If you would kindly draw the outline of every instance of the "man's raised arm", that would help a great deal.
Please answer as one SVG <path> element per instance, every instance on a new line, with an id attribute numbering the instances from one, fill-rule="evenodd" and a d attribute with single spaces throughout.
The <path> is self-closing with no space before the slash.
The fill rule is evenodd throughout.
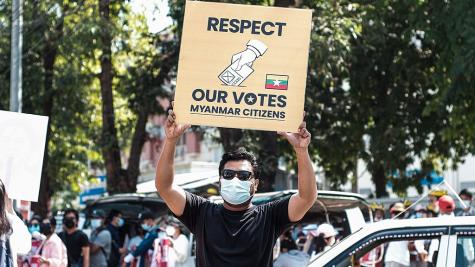
<path id="1" fill-rule="evenodd" d="M 314 203 L 317 196 L 317 189 L 314 171 L 308 151 L 308 146 L 312 137 L 306 128 L 305 121 L 300 125 L 298 133 L 278 133 L 286 138 L 294 149 L 297 157 L 298 167 L 298 192 L 290 197 L 288 208 L 288 213 L 290 221 L 294 222 L 299 221 L 312 206 Z"/>
<path id="2" fill-rule="evenodd" d="M 185 191 L 178 186 L 173 184 L 174 174 L 174 161 L 176 144 L 178 140 L 184 132 L 191 125 L 177 125 L 175 121 L 177 116 L 170 109 L 165 128 L 166 137 L 164 145 L 157 164 L 156 172 L 155 185 L 158 192 L 169 208 L 175 215 L 180 216 L 182 215 L 185 207 L 186 200 Z"/>

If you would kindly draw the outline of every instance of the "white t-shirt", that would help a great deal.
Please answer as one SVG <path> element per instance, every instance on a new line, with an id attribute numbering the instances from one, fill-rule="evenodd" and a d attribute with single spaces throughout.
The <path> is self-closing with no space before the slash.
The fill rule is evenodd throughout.
<path id="1" fill-rule="evenodd" d="M 25 255 L 31 250 L 31 246 L 32 242 L 31 239 L 31 235 L 28 230 L 27 226 L 25 224 L 17 215 L 11 214 L 7 212 L 7 219 L 10 223 L 12 228 L 12 233 L 9 238 L 11 248 L 12 252 L 13 266 L 16 267 L 17 263 L 16 258 L 17 258 L 17 254 L 21 255 Z"/>
<path id="2" fill-rule="evenodd" d="M 410 264 L 410 257 L 408 245 L 408 241 L 394 241 L 389 243 L 387 248 L 384 263 L 391 262 L 395 262 L 405 266 L 409 266 Z"/>
<path id="3" fill-rule="evenodd" d="M 190 247 L 188 239 L 185 235 L 181 234 L 177 237 L 178 238 L 173 240 L 173 249 L 171 249 L 170 257 L 170 261 L 173 263 L 175 267 L 179 267 L 188 266 L 187 264 L 190 258 Z"/>

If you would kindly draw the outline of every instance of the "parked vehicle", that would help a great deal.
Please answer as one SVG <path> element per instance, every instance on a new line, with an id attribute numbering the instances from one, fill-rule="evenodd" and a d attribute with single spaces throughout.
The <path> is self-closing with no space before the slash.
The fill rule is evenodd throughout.
<path id="1" fill-rule="evenodd" d="M 475 216 L 473 217 L 445 217 L 416 219 L 394 220 L 385 220 L 365 226 L 339 242 L 332 248 L 311 260 L 308 266 L 313 267 L 320 267 L 327 266 L 336 267 L 359 266 L 384 266 L 384 250 L 390 242 L 406 241 L 409 245 L 417 240 L 421 240 L 430 243 L 437 239 L 439 245 L 436 245 L 437 253 L 432 262 L 436 267 L 461 267 L 470 266 L 467 262 L 468 259 L 474 260 L 474 252 L 473 247 L 475 243 Z M 369 252 L 380 248 L 380 257 L 375 257 L 372 262 L 368 262 L 364 257 Z"/>
<path id="2" fill-rule="evenodd" d="M 372 222 L 372 212 L 369 204 L 361 195 L 353 193 L 334 191 L 327 191 L 319 190 L 317 199 L 315 203 L 300 222 L 301 225 L 328 223 L 332 224 L 339 233 L 339 237 L 344 237 L 359 229 L 368 222 Z M 286 190 L 273 192 L 255 194 L 252 201 L 254 205 L 262 204 L 287 197 L 297 192 L 297 190 Z M 217 203 L 222 203 L 223 199 L 219 196 L 211 196 L 210 201 Z"/>
<path id="3" fill-rule="evenodd" d="M 88 218 L 93 210 L 99 209 L 104 211 L 107 214 L 113 209 L 121 211 L 123 217 L 126 222 L 138 222 L 139 214 L 147 211 L 151 212 L 157 216 L 167 215 L 169 211 L 164 201 L 160 197 L 142 194 L 118 194 L 111 196 L 103 197 L 91 203 L 89 203 L 83 211 Z"/>

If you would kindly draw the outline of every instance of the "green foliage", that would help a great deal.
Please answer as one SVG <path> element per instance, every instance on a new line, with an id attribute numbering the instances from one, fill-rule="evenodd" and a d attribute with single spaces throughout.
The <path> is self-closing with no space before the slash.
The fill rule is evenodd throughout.
<path id="1" fill-rule="evenodd" d="M 358 158 L 365 160 L 377 186 L 377 195 L 384 195 L 386 182 L 390 180 L 395 191 L 403 195 L 407 187 L 414 186 L 420 190 L 419 180 L 434 169 L 440 171 L 447 167 L 448 158 L 460 163 L 464 155 L 475 151 L 475 89 L 475 8 L 470 1 L 340 1 L 304 0 L 297 2 L 296 7 L 314 9 L 305 104 L 307 125 L 313 136 L 310 152 L 324 172 L 331 189 L 338 189 L 354 177 Z M 24 1 L 23 88 L 23 112 L 39 114 L 51 113 L 47 173 L 50 178 L 48 193 L 58 193 L 56 197 L 73 199 L 79 190 L 79 183 L 88 179 L 88 168 L 103 169 L 101 136 L 102 114 L 99 79 L 101 47 L 101 35 L 108 31 L 113 37 L 112 53 L 115 120 L 122 155 L 127 155 L 132 145 L 138 120 L 142 114 L 154 114 L 163 112 L 156 100 L 157 96 L 168 96 L 168 90 L 162 85 L 175 78 L 185 0 L 169 0 L 170 14 L 174 21 L 167 36 L 149 34 L 144 17 L 131 13 L 129 2 L 111 1 L 111 23 L 105 23 L 99 19 L 97 1 L 47 0 L 49 1 Z M 0 109 L 9 109 L 11 0 L 0 1 Z M 244 131 L 239 144 L 257 153 L 265 150 L 265 139 L 276 137 L 255 131 Z M 46 88 L 44 60 L 46 48 L 57 47 L 52 88 Z M 279 139 L 276 143 L 280 155 L 284 156 L 291 169 L 296 167 L 294 153 L 285 140 Z M 407 177 L 405 170 L 414 163 L 415 157 L 422 160 L 421 173 Z M 233 3 L 274 6 L 275 1 L 241 0 Z"/>

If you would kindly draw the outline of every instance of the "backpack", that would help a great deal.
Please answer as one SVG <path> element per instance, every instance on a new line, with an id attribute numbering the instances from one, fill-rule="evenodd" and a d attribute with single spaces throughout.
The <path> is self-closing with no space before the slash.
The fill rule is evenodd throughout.
<path id="1" fill-rule="evenodd" d="M 119 266 L 121 255 L 119 251 L 119 246 L 114 239 L 111 238 L 111 250 L 108 260 L 107 258 L 108 267 L 115 267 Z"/>
<path id="2" fill-rule="evenodd" d="M 118 267 L 120 262 L 121 255 L 119 251 L 119 246 L 115 241 L 115 240 L 111 238 L 111 250 L 109 255 L 109 257 L 102 246 L 101 250 L 106 258 L 108 267 Z M 110 231 L 105 227 L 104 227 L 97 230 L 97 234 L 98 234 L 103 231 L 108 231 L 110 234 Z M 111 236 L 112 238 L 112 233 Z"/>
<path id="3" fill-rule="evenodd" d="M 10 244 L 8 237 L 4 242 L 4 240 L 0 240 L 0 266 L 5 267 L 13 267 L 13 259 Z"/>

